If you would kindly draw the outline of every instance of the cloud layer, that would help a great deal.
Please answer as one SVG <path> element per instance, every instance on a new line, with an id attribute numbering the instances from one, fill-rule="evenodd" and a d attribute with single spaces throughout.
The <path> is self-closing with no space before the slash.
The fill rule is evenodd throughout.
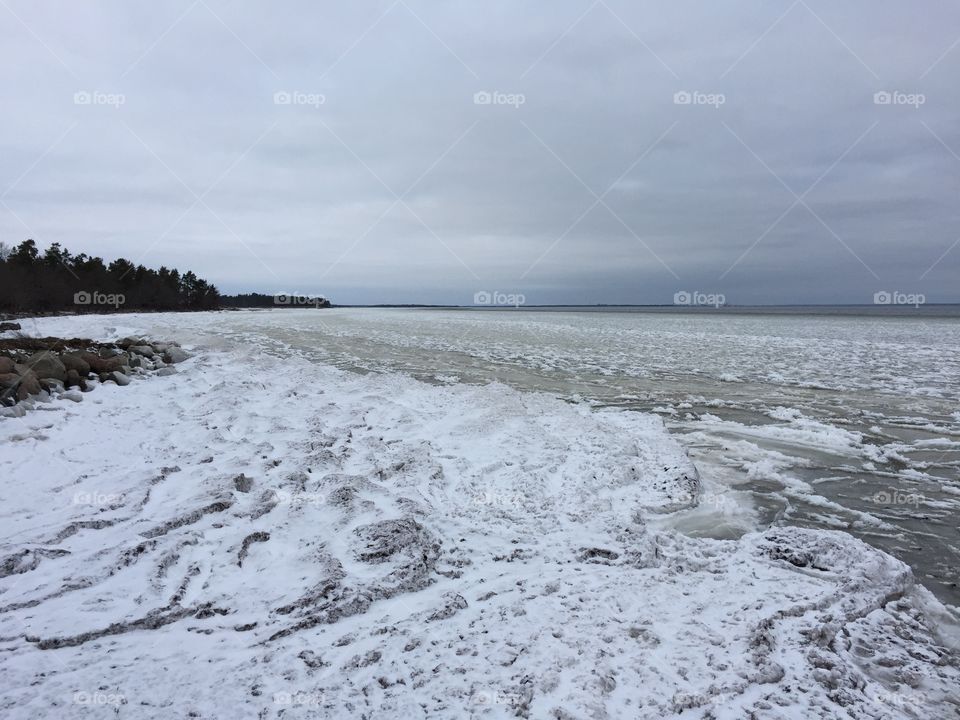
<path id="1" fill-rule="evenodd" d="M 7 108 L 0 118 L 0 239 L 12 244 L 28 237 L 114 258 L 193 269 L 222 289 L 323 293 L 343 303 L 390 302 L 470 303 L 478 290 L 524 293 L 528 303 L 670 303 L 677 290 L 723 293 L 730 303 L 869 302 L 877 291 L 923 292 L 930 302 L 960 302 L 960 129 L 955 81 L 960 67 L 960 7 L 945 2 L 917 9 L 893 2 L 738 2 L 706 7 L 701 3 L 555 2 L 548 7 L 510 2 L 440 4 L 406 0 L 336 5 L 292 1 L 255 8 L 214 0 L 186 0 L 139 8 L 119 1 L 72 5 L 5 0 L 0 6 L 0 50 Z"/>

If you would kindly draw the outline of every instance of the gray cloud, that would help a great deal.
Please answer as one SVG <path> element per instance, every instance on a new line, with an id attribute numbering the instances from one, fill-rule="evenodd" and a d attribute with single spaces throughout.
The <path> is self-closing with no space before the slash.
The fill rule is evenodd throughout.
<path id="1" fill-rule="evenodd" d="M 953 86 L 960 60 L 960 8 L 943 4 L 917 12 L 894 2 L 765 4 L 745 1 L 713 8 L 686 2 L 641 7 L 619 0 L 551 3 L 550 11 L 507 2 L 431 4 L 410 0 L 329 7 L 300 1 L 256 9 L 214 0 L 134 7 L 112 2 L 60 7 L 8 0 L 0 30 L 6 110 L 1 119 L 0 238 L 11 243 L 30 237 L 97 254 L 194 269 L 226 290 L 323 292 L 340 302 L 469 302 L 477 289 L 524 292 L 531 302 L 669 303 L 677 289 L 721 292 L 742 303 L 868 302 L 878 289 L 924 292 L 930 301 L 959 302 L 960 245 L 931 267 L 960 237 L 956 194 L 960 177 L 960 101 Z M 875 104 L 875 92 L 923 94 L 923 104 Z M 480 92 L 501 93 L 488 104 L 474 104 Z"/>

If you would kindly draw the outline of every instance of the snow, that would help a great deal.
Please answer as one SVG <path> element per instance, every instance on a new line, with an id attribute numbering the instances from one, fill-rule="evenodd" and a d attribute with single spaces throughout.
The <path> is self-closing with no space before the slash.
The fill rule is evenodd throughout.
<path id="1" fill-rule="evenodd" d="M 110 338 L 163 328 L 197 354 L 173 376 L 144 378 L 124 387 L 100 385 L 79 403 L 63 398 L 39 404 L 21 418 L 0 418 L 0 715 L 11 718 L 117 716 L 135 718 L 339 717 L 722 718 L 943 718 L 960 708 L 955 629 L 947 610 L 915 581 L 907 565 L 841 532 L 779 527 L 726 540 L 689 537 L 668 524 L 726 503 L 653 414 L 605 409 L 500 385 L 429 384 L 391 373 L 355 374 L 292 355 L 249 332 L 244 343 L 210 337 L 217 314 L 195 314 L 182 321 L 190 330 L 171 334 L 182 316 L 121 316 L 42 319 L 28 332 Z M 816 423 L 786 414 L 798 436 L 848 453 L 856 436 L 828 436 Z"/>

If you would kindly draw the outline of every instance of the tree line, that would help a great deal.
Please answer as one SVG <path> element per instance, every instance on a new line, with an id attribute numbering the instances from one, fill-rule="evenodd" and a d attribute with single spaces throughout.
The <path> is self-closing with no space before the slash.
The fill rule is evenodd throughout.
<path id="1" fill-rule="evenodd" d="M 32 238 L 15 247 L 0 243 L 0 310 L 16 313 L 68 310 L 88 310 L 98 312 L 113 309 L 138 310 L 214 310 L 221 306 L 221 297 L 216 287 L 188 270 L 182 274 L 176 269 L 161 268 L 154 270 L 121 258 L 106 264 L 103 259 L 82 253 L 75 256 L 55 242 L 41 254 Z"/>

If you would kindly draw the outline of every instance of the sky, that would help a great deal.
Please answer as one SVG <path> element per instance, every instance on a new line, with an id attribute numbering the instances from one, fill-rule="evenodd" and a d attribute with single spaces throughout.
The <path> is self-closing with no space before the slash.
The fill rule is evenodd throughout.
<path id="1" fill-rule="evenodd" d="M 522 298 L 528 304 L 671 304 L 679 298 L 722 298 L 729 304 L 862 303 L 918 296 L 927 302 L 960 302 L 960 5 L 936 0 L 919 5 L 883 0 L 706 3 L 561 0 L 548 3 L 387 0 L 373 2 L 240 4 L 217 0 L 173 0 L 157 3 L 0 0 L 0 74 L 5 92 L 0 128 L 0 242 L 60 243 L 72 251 L 193 270 L 225 292 L 324 294 L 338 303 L 474 303 L 475 297 Z"/>

